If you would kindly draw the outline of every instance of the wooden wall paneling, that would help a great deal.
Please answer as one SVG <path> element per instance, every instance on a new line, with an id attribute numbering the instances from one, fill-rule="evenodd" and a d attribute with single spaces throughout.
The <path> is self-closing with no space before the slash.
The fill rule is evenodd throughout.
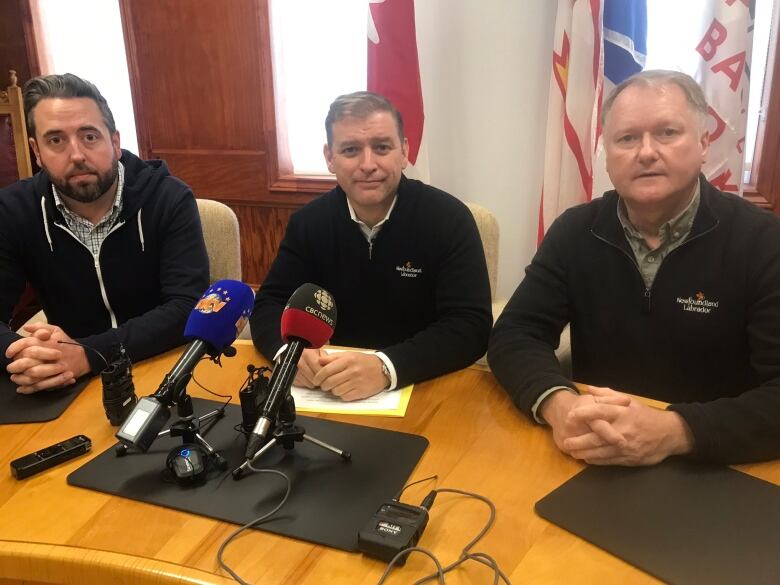
<path id="1" fill-rule="evenodd" d="M 31 3 L 36 0 L 1 0 L 0 5 L 0 91 L 5 91 L 9 83 L 9 71 L 14 69 L 18 86 L 23 87 L 28 80 L 40 74 L 40 68 L 34 31 Z M 19 165 L 24 167 L 24 177 L 29 176 L 29 172 L 36 172 L 38 168 L 33 155 L 27 143 L 26 130 L 17 138 L 22 138 L 22 147 L 28 151 L 27 157 L 21 156 L 16 159 Z M 14 124 L 14 132 L 21 132 L 23 125 L 18 127 Z"/>
<path id="2" fill-rule="evenodd" d="M 230 205 L 238 217 L 241 234 L 243 280 L 251 284 L 255 287 L 262 283 L 276 255 L 290 216 L 295 209 L 269 206 Z"/>
<path id="3" fill-rule="evenodd" d="M 262 57 L 263 44 L 259 34 L 259 3 L 255 0 L 232 0 L 228 2 L 215 2 L 207 0 L 121 0 L 126 35 L 131 36 L 134 83 L 134 90 L 138 93 L 147 135 L 147 144 L 152 150 L 170 148 L 234 150 L 265 150 L 264 121 L 261 111 L 263 106 Z"/>
<path id="4" fill-rule="evenodd" d="M 773 70 L 773 78 L 762 142 L 760 146 L 760 157 L 758 167 L 758 175 L 756 183 L 756 191 L 751 198 L 759 203 L 766 201 L 765 205 L 780 215 L 780 174 L 777 170 L 778 163 L 780 163 L 780 59 L 775 59 Z"/>
<path id="5" fill-rule="evenodd" d="M 775 47 L 770 46 L 766 75 L 771 76 L 769 82 L 765 86 L 769 95 L 766 107 L 766 118 L 763 123 L 759 122 L 759 133 L 756 146 L 753 164 L 755 178 L 752 178 L 753 185 L 746 187 L 744 195 L 746 199 L 762 207 L 770 209 L 776 214 L 780 214 L 780 173 L 776 170 L 780 161 L 780 59 L 776 58 L 780 55 L 780 35 L 775 35 Z"/>
<path id="6" fill-rule="evenodd" d="M 268 8 L 267 0 L 233 0 L 222 2 L 210 0 L 120 0 L 120 4 L 141 157 L 166 159 L 172 173 L 188 183 L 198 197 L 215 199 L 230 205 L 238 215 L 242 237 L 242 268 L 245 280 L 252 284 L 261 283 L 275 255 L 290 213 L 333 186 L 334 182 L 292 177 L 286 163 L 281 168 L 277 157 L 277 139 Z"/>
<path id="7" fill-rule="evenodd" d="M 173 173 L 189 184 L 198 197 L 228 201 L 256 201 L 261 199 L 260 191 L 268 182 L 265 156 L 249 151 L 245 152 L 208 150 L 156 149 L 152 157 L 164 159 Z"/>
<path id="8" fill-rule="evenodd" d="M 226 3 L 206 0 L 121 0 L 121 7 L 136 114 L 142 121 L 138 129 L 142 155 L 151 158 L 165 158 L 174 174 L 186 181 L 199 195 L 217 198 L 261 200 L 268 191 L 268 174 L 267 130 L 264 123 L 263 43 L 260 34 L 261 2 L 254 0 L 232 0 Z"/>
<path id="9" fill-rule="evenodd" d="M 33 25 L 30 0 L 1 0 L 0 5 L 0 76 L 3 80 L 3 89 L 7 81 L 8 70 L 16 69 L 20 87 L 29 79 L 40 74 L 40 69 L 33 30 Z"/>

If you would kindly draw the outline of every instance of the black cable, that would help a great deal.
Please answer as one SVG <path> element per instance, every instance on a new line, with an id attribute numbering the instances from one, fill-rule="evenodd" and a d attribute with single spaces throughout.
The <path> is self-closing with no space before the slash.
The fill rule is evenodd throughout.
<path id="1" fill-rule="evenodd" d="M 286 491 L 280 503 L 273 509 L 269 512 L 240 527 L 230 535 L 227 538 L 221 545 L 217 554 L 217 559 L 220 566 L 234 579 L 242 585 L 251 585 L 245 581 L 225 563 L 222 557 L 225 550 L 229 543 L 246 530 L 268 519 L 281 509 L 286 502 L 291 492 L 291 480 L 287 475 L 280 471 L 273 469 L 259 469 L 252 467 L 250 461 L 249 466 L 255 473 L 264 473 L 278 475 L 284 478 L 286 482 Z"/>
<path id="2" fill-rule="evenodd" d="M 78 346 L 82 347 L 91 351 L 98 355 L 102 359 L 108 369 L 110 364 L 103 354 L 98 350 L 94 348 L 79 342 L 74 341 L 70 341 L 58 340 L 57 343 L 62 344 L 66 344 Z"/>
<path id="3" fill-rule="evenodd" d="M 193 372 L 191 376 L 192 381 L 202 389 L 211 395 L 216 396 L 222 398 L 227 398 L 226 402 L 219 409 L 224 411 L 226 406 L 230 403 L 233 397 L 232 395 L 223 395 L 215 392 L 207 388 L 200 383 L 195 377 L 193 368 Z M 210 358 L 204 357 L 200 361 Z"/>
<path id="4" fill-rule="evenodd" d="M 397 494 L 393 498 L 393 500 L 398 501 L 406 489 L 413 486 L 423 482 L 434 480 L 438 479 L 438 475 L 434 475 L 412 482 L 403 486 Z"/>

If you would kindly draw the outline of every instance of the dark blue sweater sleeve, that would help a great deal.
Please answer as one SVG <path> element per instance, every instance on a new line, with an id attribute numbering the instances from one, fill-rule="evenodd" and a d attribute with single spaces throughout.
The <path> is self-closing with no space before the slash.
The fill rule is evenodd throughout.
<path id="1" fill-rule="evenodd" d="M 7 326 L 12 316 L 12 312 L 24 289 L 26 280 L 17 248 L 18 237 L 15 241 L 11 236 L 11 231 L 19 227 L 12 225 L 13 215 L 6 206 L 7 199 L 4 195 L 4 190 L 0 190 L 0 367 L 5 368 L 10 361 L 4 356 L 8 346 L 21 337 Z"/>

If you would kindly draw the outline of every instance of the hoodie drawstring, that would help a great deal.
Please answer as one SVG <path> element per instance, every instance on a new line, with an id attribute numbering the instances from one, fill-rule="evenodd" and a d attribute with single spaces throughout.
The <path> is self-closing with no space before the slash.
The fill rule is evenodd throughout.
<path id="1" fill-rule="evenodd" d="M 46 237 L 48 243 L 50 248 L 50 251 L 53 252 L 53 246 L 48 225 L 47 215 L 46 211 L 45 202 L 45 198 L 43 195 L 41 198 L 41 205 L 43 221 Z"/>
<path id="2" fill-rule="evenodd" d="M 141 251 L 144 252 L 145 250 L 145 245 L 141 217 L 142 209 L 139 209 L 137 216 L 137 220 L 139 237 L 141 246 Z"/>

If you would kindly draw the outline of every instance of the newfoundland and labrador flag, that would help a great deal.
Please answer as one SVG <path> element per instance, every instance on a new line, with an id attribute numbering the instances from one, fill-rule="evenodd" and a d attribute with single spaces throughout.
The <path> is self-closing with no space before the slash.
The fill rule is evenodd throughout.
<path id="1" fill-rule="evenodd" d="M 544 176 L 538 230 L 539 244 L 554 219 L 569 207 L 591 200 L 594 194 L 594 169 L 601 131 L 600 120 L 601 104 L 607 84 L 616 84 L 642 69 L 646 52 L 646 0 L 558 0 L 550 84 L 545 149 Z"/>

